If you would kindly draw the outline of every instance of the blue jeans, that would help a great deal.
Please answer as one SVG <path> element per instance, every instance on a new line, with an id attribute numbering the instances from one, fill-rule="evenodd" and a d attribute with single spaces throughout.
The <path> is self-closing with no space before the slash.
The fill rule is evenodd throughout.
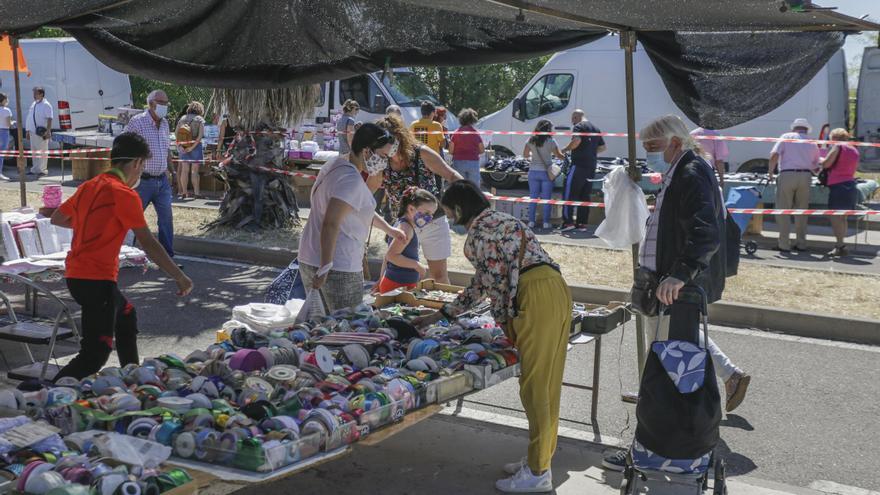
<path id="1" fill-rule="evenodd" d="M 453 167 L 464 179 L 473 182 L 479 189 L 481 180 L 480 171 L 479 160 L 453 160 Z"/>
<path id="2" fill-rule="evenodd" d="M 172 192 L 167 176 L 164 173 L 162 176 L 149 179 L 143 178 L 137 188 L 137 191 L 141 199 L 144 210 L 152 203 L 156 211 L 158 219 L 158 239 L 160 243 L 165 249 L 169 256 L 174 257 L 173 244 Z"/>
<path id="3" fill-rule="evenodd" d="M 550 180 L 547 172 L 538 170 L 536 171 L 529 171 L 528 180 L 530 195 L 531 199 L 551 199 L 554 185 L 554 182 Z M 552 206 L 548 204 L 543 206 L 543 223 L 550 223 L 551 217 Z M 534 223 L 536 218 L 536 204 L 532 203 L 528 206 L 529 221 Z"/>
<path id="4" fill-rule="evenodd" d="M 9 142 L 10 135 L 9 133 L 9 129 L 0 129 L 0 152 L 7 150 Z M 0 175 L 2 175 L 2 170 L 4 163 L 4 158 L 2 154 L 0 154 Z"/>

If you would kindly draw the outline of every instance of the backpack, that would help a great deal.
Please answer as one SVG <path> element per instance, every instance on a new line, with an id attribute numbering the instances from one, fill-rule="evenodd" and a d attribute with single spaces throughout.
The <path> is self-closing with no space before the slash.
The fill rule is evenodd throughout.
<path id="1" fill-rule="evenodd" d="M 178 144 L 191 141 L 193 140 L 193 135 L 191 125 L 192 119 L 185 121 L 186 117 L 182 117 L 178 125 L 175 132 L 175 137 Z"/>

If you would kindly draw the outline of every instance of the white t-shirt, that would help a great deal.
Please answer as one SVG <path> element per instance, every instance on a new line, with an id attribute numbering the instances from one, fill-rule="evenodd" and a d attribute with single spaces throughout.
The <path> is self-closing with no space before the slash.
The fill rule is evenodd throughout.
<path id="1" fill-rule="evenodd" d="M 27 119 L 25 123 L 25 129 L 30 132 L 36 132 L 36 127 L 48 127 L 48 119 L 54 118 L 53 111 L 51 104 L 44 98 L 39 102 L 33 101 L 27 115 Z"/>
<path id="2" fill-rule="evenodd" d="M 12 116 L 12 112 L 8 107 L 4 106 L 0 106 L 0 129 L 9 129 L 8 123 Z"/>
<path id="3" fill-rule="evenodd" d="M 360 272 L 363 268 L 362 262 L 366 242 L 376 206 L 376 202 L 355 166 L 340 156 L 322 167 L 317 177 L 311 196 L 311 210 L 301 238 L 298 256 L 299 261 L 317 268 L 321 267 L 320 231 L 328 205 L 333 198 L 343 201 L 352 207 L 353 211 L 343 219 L 336 244 L 332 270 L 344 272 Z"/>

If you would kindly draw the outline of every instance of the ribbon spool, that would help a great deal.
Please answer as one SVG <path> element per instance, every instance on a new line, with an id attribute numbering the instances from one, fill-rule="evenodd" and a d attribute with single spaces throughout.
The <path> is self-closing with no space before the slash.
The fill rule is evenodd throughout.
<path id="1" fill-rule="evenodd" d="M 266 369 L 267 365 L 266 360 L 263 354 L 256 350 L 250 349 L 240 349 L 233 355 L 229 362 L 229 367 L 235 370 L 249 372 Z"/>
<path id="2" fill-rule="evenodd" d="M 115 490 L 114 495 L 142 495 L 142 491 L 141 487 L 137 482 L 133 481 L 125 481 Z"/>
<path id="3" fill-rule="evenodd" d="M 27 481 L 32 475 L 47 471 L 51 469 L 53 465 L 40 461 L 36 461 L 30 463 L 25 466 L 18 478 L 17 489 L 20 492 L 26 492 L 25 485 Z"/>
<path id="4" fill-rule="evenodd" d="M 158 406 L 169 409 L 179 414 L 183 414 L 193 408 L 193 401 L 187 398 L 170 396 L 171 397 L 163 397 L 158 400 Z"/>
<path id="5" fill-rule="evenodd" d="M 193 409 L 211 409 L 211 400 L 205 394 L 201 393 L 190 393 L 185 398 L 192 401 L 192 405 Z"/>
<path id="6" fill-rule="evenodd" d="M 244 387 L 239 395 L 239 404 L 244 405 L 261 400 L 267 400 L 272 394 L 274 387 L 268 382 L 258 377 L 249 377 L 245 379 Z"/>
<path id="7" fill-rule="evenodd" d="M 369 367 L 370 363 L 370 354 L 364 346 L 357 344 L 349 344 L 344 346 L 342 350 L 349 362 L 357 369 L 363 369 Z"/>
<path id="8" fill-rule="evenodd" d="M 210 461 L 213 457 L 214 453 L 213 450 L 216 446 L 220 435 L 215 430 L 205 428 L 197 431 L 194 438 L 196 447 L 194 453 L 195 458 L 201 461 Z"/>
<path id="9" fill-rule="evenodd" d="M 291 382 L 296 379 L 298 370 L 296 367 L 284 364 L 277 364 L 268 370 L 265 377 L 268 381 L 277 385 Z"/>
<path id="10" fill-rule="evenodd" d="M 174 441 L 174 452 L 179 456 L 183 458 L 188 459 L 194 456 L 197 448 L 195 435 L 191 432 L 183 432 L 178 434 Z"/>
<path id="11" fill-rule="evenodd" d="M 314 364 L 323 372 L 328 374 L 333 372 L 335 363 L 331 351 L 326 347 L 322 345 L 318 345 L 315 349 L 314 354 Z"/>

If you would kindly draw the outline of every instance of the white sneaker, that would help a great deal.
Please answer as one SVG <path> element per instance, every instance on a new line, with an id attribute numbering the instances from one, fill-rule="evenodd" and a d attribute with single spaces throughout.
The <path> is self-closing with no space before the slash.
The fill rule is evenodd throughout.
<path id="1" fill-rule="evenodd" d="M 0 173 L 0 180 L 4 181 L 8 181 L 10 180 L 9 177 L 4 175 L 5 174 Z"/>
<path id="2" fill-rule="evenodd" d="M 548 229 L 546 230 L 552 229 L 552 225 L 549 223 L 544 223 L 543 225 L 543 229 Z"/>
<path id="3" fill-rule="evenodd" d="M 519 461 L 510 463 L 504 465 L 503 470 L 506 474 L 514 475 L 518 473 L 523 466 L 527 467 L 527 457 L 522 457 Z"/>
<path id="4" fill-rule="evenodd" d="M 497 490 L 507 493 L 540 493 L 553 491 L 552 478 L 551 470 L 547 470 L 543 475 L 534 475 L 528 466 L 522 466 L 518 472 L 509 478 L 501 479 L 495 482 L 495 486 Z"/>
<path id="5" fill-rule="evenodd" d="M 535 222 L 529 222 L 528 225 L 529 228 L 532 229 L 535 227 Z"/>

